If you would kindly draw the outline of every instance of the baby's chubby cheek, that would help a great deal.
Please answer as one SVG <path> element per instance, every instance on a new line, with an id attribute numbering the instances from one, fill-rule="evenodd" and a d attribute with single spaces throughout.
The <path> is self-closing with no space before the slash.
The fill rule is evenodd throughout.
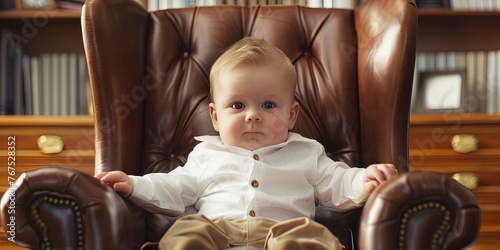
<path id="1" fill-rule="evenodd" d="M 281 133 L 284 131 L 288 131 L 288 126 L 287 121 L 278 117 L 272 117 L 269 123 L 269 129 L 270 129 L 272 133 Z"/>

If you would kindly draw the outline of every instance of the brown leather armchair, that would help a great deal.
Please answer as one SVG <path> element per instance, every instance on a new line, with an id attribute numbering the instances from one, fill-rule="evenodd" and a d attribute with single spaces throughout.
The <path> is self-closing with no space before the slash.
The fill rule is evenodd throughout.
<path id="1" fill-rule="evenodd" d="M 214 133 L 208 112 L 210 67 L 223 49 L 245 36 L 261 37 L 282 50 L 296 66 L 298 77 L 296 100 L 300 103 L 301 112 L 294 131 L 321 142 L 332 159 L 347 162 L 350 166 L 365 167 L 373 163 L 393 163 L 402 175 L 378 188 L 370 197 L 361 217 L 361 209 L 340 213 L 318 206 L 316 219 L 333 231 L 348 249 L 358 244 L 362 249 L 402 249 L 461 248 L 471 244 L 478 236 L 480 211 L 472 193 L 447 176 L 429 172 L 408 173 L 408 124 L 416 45 L 417 11 L 414 0 L 368 0 L 354 10 L 318 9 L 290 6 L 239 7 L 230 6 L 172 9 L 149 13 L 135 0 L 87 0 L 82 15 L 82 27 L 93 95 L 95 119 L 96 172 L 118 170 L 135 175 L 157 172 L 167 172 L 184 163 L 188 154 L 195 145 L 194 136 Z M 174 219 L 147 213 L 122 198 L 91 176 L 64 168 L 45 168 L 24 174 L 19 180 L 16 192 L 16 241 L 21 245 L 32 248 L 78 249 L 136 249 L 148 241 L 158 241 Z M 7 230 L 9 198 L 6 194 L 2 200 L 2 224 Z"/>

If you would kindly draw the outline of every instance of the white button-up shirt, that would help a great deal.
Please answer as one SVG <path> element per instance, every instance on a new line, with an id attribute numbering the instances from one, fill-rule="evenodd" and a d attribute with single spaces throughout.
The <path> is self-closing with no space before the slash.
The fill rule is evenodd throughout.
<path id="1" fill-rule="evenodd" d="M 173 170 L 169 173 L 153 173 L 142 177 L 130 176 L 134 185 L 133 191 L 129 199 L 137 205 L 151 212 L 176 216 L 182 213 L 187 206 L 193 206 L 202 214 L 212 219 L 219 218 L 261 216 L 281 221 L 298 217 L 315 217 L 315 198 L 326 206 L 336 210 L 349 210 L 360 206 L 366 199 L 368 195 L 362 182 L 364 168 L 351 168 L 342 162 L 335 162 L 326 156 L 323 146 L 318 142 L 290 132 L 287 141 L 276 145 L 265 147 L 252 151 L 241 148 L 224 145 L 218 136 L 203 136 L 194 138 L 200 142 L 189 155 L 186 164 Z"/>

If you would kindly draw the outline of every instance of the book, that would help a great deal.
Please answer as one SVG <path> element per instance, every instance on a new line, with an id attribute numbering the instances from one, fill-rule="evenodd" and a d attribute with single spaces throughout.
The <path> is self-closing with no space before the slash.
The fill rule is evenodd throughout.
<path id="1" fill-rule="evenodd" d="M 308 7 L 319 8 L 317 7 L 322 7 L 323 5 L 323 1 L 321 0 L 309 0 L 307 1 L 306 2 Z"/>
<path id="2" fill-rule="evenodd" d="M 78 91 L 78 114 L 88 114 L 87 91 L 88 77 L 87 66 L 85 56 L 84 54 L 78 54 L 78 73 L 77 77 L 78 77 L 77 81 Z"/>
<path id="3" fill-rule="evenodd" d="M 50 115 L 52 114 L 50 94 L 52 91 L 52 82 L 51 59 L 51 55 L 46 53 L 40 55 L 41 61 L 41 65 L 42 83 L 41 81 L 42 88 L 40 98 L 41 96 L 42 101 L 41 106 L 42 110 L 41 111 L 41 115 Z"/>
<path id="4" fill-rule="evenodd" d="M 445 70 L 447 67 L 447 56 L 445 52 L 439 52 L 435 53 L 435 69 L 438 70 Z"/>
<path id="5" fill-rule="evenodd" d="M 2 29 L 0 33 L 0 115 L 5 115 L 7 112 L 7 51 L 8 47 L 7 43 L 8 39 L 8 35 L 9 31 L 6 29 Z"/>
<path id="6" fill-rule="evenodd" d="M 15 2 L 15 0 L 0 0 L 0 9 L 3 10 L 12 10 L 16 9 Z"/>
<path id="7" fill-rule="evenodd" d="M 32 77 L 31 58 L 29 55 L 25 54 L 24 56 L 23 54 L 23 80 L 24 86 L 23 84 L 24 90 L 24 109 L 25 107 L 24 114 L 27 115 L 33 115 L 32 92 Z"/>
<path id="8" fill-rule="evenodd" d="M 487 95 L 486 108 L 486 113 L 490 114 L 494 114 L 498 111 L 495 111 L 495 85 L 497 80 L 496 79 L 496 52 L 494 51 L 488 51 L 487 56 L 487 78 L 486 91 Z"/>
<path id="9" fill-rule="evenodd" d="M 158 2 L 158 9 L 160 10 L 165 9 L 172 8 L 172 0 L 157 0 Z"/>
<path id="10" fill-rule="evenodd" d="M 323 3 L 322 6 L 328 8 L 333 8 L 335 7 L 334 2 L 336 0 L 323 0 L 322 3 Z"/>
<path id="11" fill-rule="evenodd" d="M 429 52 L 425 53 L 425 55 L 426 60 L 425 63 L 426 67 L 426 71 L 435 71 L 436 69 L 436 53 Z"/>
<path id="12" fill-rule="evenodd" d="M 491 0 L 491 9 L 492 11 L 496 11 L 500 10 L 500 0 Z"/>
<path id="13" fill-rule="evenodd" d="M 475 92 L 476 76 L 476 52 L 472 51 L 468 51 L 466 54 L 466 93 L 470 93 L 468 94 L 466 102 L 467 106 L 465 108 L 464 112 L 476 112 L 478 107 L 478 105 L 471 101 L 469 101 L 469 97 L 471 92 Z"/>
<path id="14" fill-rule="evenodd" d="M 456 56 L 456 52 L 446 52 L 446 68 L 449 70 L 456 70 L 457 68 L 456 62 L 457 64 Z"/>
<path id="15" fill-rule="evenodd" d="M 217 4 L 217 0 L 204 0 L 204 5 L 207 6 L 215 6 Z"/>
<path id="16" fill-rule="evenodd" d="M 13 85 L 14 83 L 13 89 L 14 93 L 13 100 L 13 112 L 12 114 L 16 115 L 20 115 L 24 114 L 24 101 L 23 78 L 23 49 L 20 43 L 14 43 L 13 46 L 14 51 L 13 78 L 14 78 Z"/>
<path id="17" fill-rule="evenodd" d="M 77 96 L 78 92 L 77 85 L 77 75 L 78 67 L 77 69 L 78 61 L 78 55 L 75 53 L 71 53 L 68 57 L 68 63 L 69 67 L 68 72 L 69 98 L 68 96 L 69 102 L 69 114 L 72 115 L 76 115 L 78 110 L 77 109 L 78 100 Z"/>
<path id="18" fill-rule="evenodd" d="M 473 102 L 475 106 L 474 109 L 477 112 L 486 112 L 487 88 L 487 55 L 485 51 L 476 51 L 476 82 L 474 92 L 470 93 L 469 97 Z"/>
<path id="19" fill-rule="evenodd" d="M 495 71 L 495 76 L 493 96 L 493 112 L 496 114 L 500 114 L 500 51 L 496 51 L 495 54 L 495 67 L 494 65 Z"/>
<path id="20" fill-rule="evenodd" d="M 164 0 L 160 0 L 160 9 L 173 8 L 180 8 L 187 7 L 187 1 L 189 0 L 166 0 L 167 5 L 163 8 L 161 8 L 162 6 L 162 1 L 166 1 Z"/>
<path id="21" fill-rule="evenodd" d="M 416 110 L 417 101 L 417 97 L 419 82 L 419 74 L 422 72 L 426 71 L 426 54 L 421 52 L 416 53 L 415 63 L 414 76 L 413 80 L 412 93 L 411 103 L 410 106 L 411 112 L 415 112 Z"/>
<path id="22" fill-rule="evenodd" d="M 42 93 L 41 90 L 41 85 L 40 85 L 42 81 L 41 77 L 41 71 L 39 62 L 39 58 L 36 56 L 31 56 L 30 61 L 31 59 L 31 79 L 32 87 L 31 85 L 32 93 L 32 97 L 33 115 L 37 115 L 35 116 L 41 115 L 42 112 L 41 107 L 42 107 L 41 98 Z"/>
<path id="23" fill-rule="evenodd" d="M 147 10 L 150 12 L 155 11 L 159 9 L 159 0 L 148 0 L 147 3 Z"/>
<path id="24" fill-rule="evenodd" d="M 50 53 L 50 60 L 51 64 L 50 66 L 51 74 L 50 91 L 47 96 L 51 100 L 50 105 L 50 115 L 61 115 L 61 91 L 60 93 L 61 86 L 61 82 L 59 70 L 61 66 L 59 54 L 55 53 Z"/>
<path id="25" fill-rule="evenodd" d="M 68 74 L 69 69 L 68 54 L 66 53 L 61 53 L 59 56 L 60 62 L 59 75 L 60 77 L 59 82 L 60 88 L 60 92 L 58 93 L 60 98 L 60 102 L 59 115 L 69 115 L 69 81 Z"/>
<path id="26" fill-rule="evenodd" d="M 466 52 L 455 52 L 455 60 L 456 60 L 455 64 L 455 68 L 457 69 L 461 69 L 465 70 L 466 68 Z"/>
<path id="27" fill-rule="evenodd" d="M 443 6 L 443 1 L 441 0 L 416 0 L 417 7 L 420 8 L 442 8 Z"/>
<path id="28" fill-rule="evenodd" d="M 6 54 L 7 58 L 6 60 L 7 64 L 6 71 L 6 93 L 5 91 L 6 97 L 6 114 L 10 115 L 14 114 L 15 96 L 15 82 L 16 48 L 16 43 L 13 37 L 13 33 L 9 32 L 7 35 L 7 47 Z"/>

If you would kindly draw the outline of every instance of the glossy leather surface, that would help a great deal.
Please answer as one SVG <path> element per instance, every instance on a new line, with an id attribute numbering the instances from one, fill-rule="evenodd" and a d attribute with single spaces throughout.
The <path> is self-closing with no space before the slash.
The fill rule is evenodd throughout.
<path id="1" fill-rule="evenodd" d="M 384 184 L 382 188 L 376 189 L 367 202 L 361 218 L 360 235 L 360 249 L 407 249 L 411 250 L 428 249 L 464 249 L 477 239 L 480 226 L 480 209 L 472 192 L 450 177 L 436 172 L 418 171 L 410 174 L 406 173 Z"/>
<path id="2" fill-rule="evenodd" d="M 18 245 L 32 249 L 82 249 L 83 245 L 87 249 L 121 249 L 123 245 L 133 246 L 134 233 L 132 219 L 123 200 L 110 188 L 101 184 L 96 178 L 69 168 L 57 167 L 46 167 L 21 174 L 15 185 L 5 193 L 14 191 L 15 203 L 15 213 L 9 213 L 9 195 L 3 195 L 1 202 L 1 220 L 5 230 L 10 217 L 14 215 L 16 227 L 14 240 Z M 103 236 L 115 235 L 119 233 L 120 237 L 111 237 L 101 240 Z"/>
<path id="3" fill-rule="evenodd" d="M 144 174 L 152 172 L 167 172 L 184 163 L 188 154 L 195 145 L 194 136 L 206 134 L 216 134 L 211 125 L 208 109 L 209 97 L 209 73 L 211 65 L 226 47 L 246 36 L 260 37 L 281 49 L 294 63 L 298 76 L 296 99 L 302 108 L 294 131 L 321 142 L 332 159 L 346 162 L 352 166 L 362 167 L 381 162 L 394 163 L 401 172 L 407 172 L 407 131 L 416 42 L 416 8 L 413 1 L 370 1 L 354 10 L 304 8 L 296 6 L 268 6 L 254 7 L 224 6 L 161 10 L 148 14 L 137 4 L 124 0 L 93 0 L 86 3 L 85 11 L 84 37 L 94 97 L 96 124 L 97 171 L 122 170 L 130 174 Z M 356 234 L 359 212 L 338 213 L 318 207 L 317 219 L 333 230 L 346 245 L 350 246 L 350 230 Z M 146 215 L 149 240 L 157 240 L 166 228 L 159 225 L 157 216 Z"/>
<path id="4" fill-rule="evenodd" d="M 88 62 L 95 114 L 96 172 L 121 170 L 129 174 L 140 175 L 153 172 L 167 172 L 185 163 L 187 156 L 195 145 L 194 136 L 214 133 L 208 112 L 209 94 L 208 75 L 211 65 L 226 47 L 246 36 L 261 37 L 282 50 L 294 63 L 298 76 L 296 99 L 301 104 L 301 111 L 294 131 L 321 142 L 332 159 L 345 162 L 356 167 L 365 167 L 373 163 L 394 163 L 401 173 L 408 172 L 408 124 L 416 45 L 417 11 L 414 0 L 368 0 L 353 10 L 310 8 L 294 6 L 269 6 L 255 7 L 221 6 L 162 10 L 149 13 L 135 0 L 87 0 L 82 13 L 82 26 L 85 50 Z M 103 189 L 99 182 L 75 183 L 72 189 L 80 190 L 77 196 L 67 192 L 67 186 L 54 186 L 49 181 L 36 189 L 25 189 L 31 185 L 29 178 L 19 182 L 22 189 L 31 193 L 25 197 L 36 197 L 48 194 L 69 197 L 79 203 L 88 200 L 85 194 L 100 195 L 112 200 L 108 206 L 103 206 L 103 218 L 116 214 L 125 221 L 121 224 L 97 219 L 93 222 L 105 226 L 85 236 L 85 249 L 118 249 L 99 247 L 106 241 L 122 242 L 120 249 L 138 249 L 145 241 L 157 241 L 173 219 L 148 214 L 127 202 L 116 203 L 117 194 Z M 352 247 L 351 232 L 357 240 L 360 210 L 340 213 L 318 206 L 316 219 L 333 231 L 348 249 Z M 378 247 L 380 241 L 388 241 L 398 236 L 389 232 L 375 237 L 365 235 L 361 236 L 362 246 Z M 32 247 L 36 246 L 41 232 L 27 230 L 26 234 Z M 30 174 L 42 179 L 51 177 L 54 173 L 43 169 Z M 62 177 L 63 184 L 81 174 L 76 172 Z M 20 213 L 19 217 L 36 224 L 29 213 Z M 426 194 L 427 179 L 423 178 L 421 193 Z M 420 231 L 419 237 L 429 237 L 428 232 Z M 93 218 L 93 210 L 84 214 L 88 218 Z M 66 220 L 72 220 L 76 214 L 66 216 Z M 400 189 L 388 190 L 383 191 L 398 193 Z M 62 236 L 67 240 L 78 236 Z M 48 227 L 60 227 L 47 222 Z M 28 204 L 29 198 L 19 204 Z M 380 232 L 373 229 L 365 232 Z M 58 240 L 51 237 L 50 242 Z"/>
<path id="5" fill-rule="evenodd" d="M 138 4 L 130 3 L 127 8 L 120 6 L 129 1 L 88 1 L 84 13 L 89 19 L 84 28 L 85 38 L 94 96 L 98 153 L 98 171 L 121 169 L 132 174 L 168 171 L 184 163 L 187 155 L 195 145 L 193 135 L 214 134 L 207 109 L 209 88 L 208 75 L 211 65 L 223 49 L 245 36 L 261 37 L 283 50 L 295 64 L 298 75 L 296 98 L 301 105 L 301 114 L 294 130 L 323 143 L 329 156 L 336 160 L 344 160 L 353 166 L 364 167 L 375 162 L 394 162 L 402 172 L 407 171 L 407 136 L 409 99 L 413 74 L 416 28 L 416 9 L 412 1 L 369 1 L 355 10 L 315 9 L 292 6 L 268 6 L 247 8 L 235 6 L 174 9 L 147 14 Z M 120 16 L 126 16 L 128 20 L 118 21 Z"/>

